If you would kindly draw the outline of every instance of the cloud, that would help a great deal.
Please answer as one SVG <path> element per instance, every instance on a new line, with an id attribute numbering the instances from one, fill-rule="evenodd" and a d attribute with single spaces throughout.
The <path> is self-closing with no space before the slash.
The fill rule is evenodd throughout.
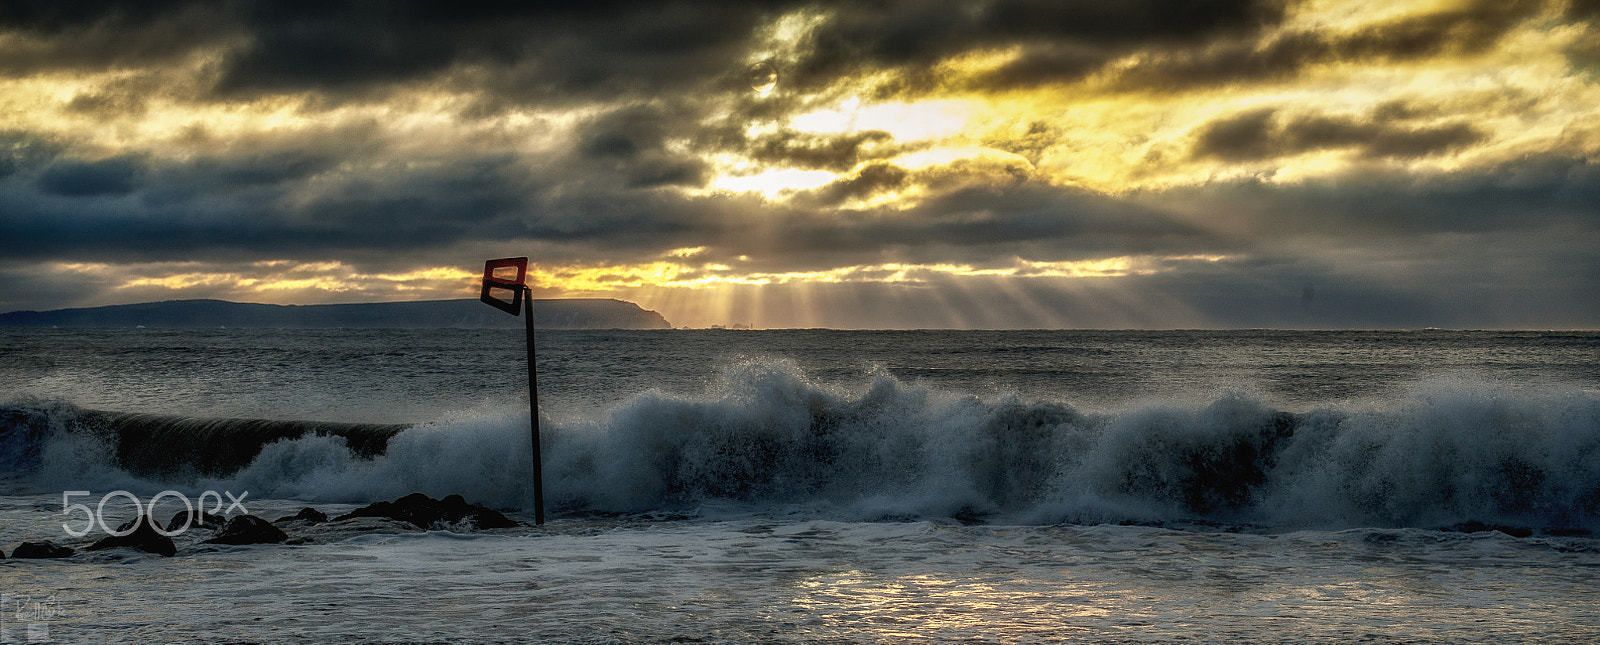
<path id="1" fill-rule="evenodd" d="M 850 199 L 864 199 L 879 193 L 896 190 L 906 186 L 910 172 L 893 165 L 878 163 L 865 166 L 850 176 L 836 180 L 815 191 L 812 196 L 815 204 L 834 206 Z"/>
<path id="2" fill-rule="evenodd" d="M 702 187 L 709 180 L 709 169 L 706 163 L 688 150 L 668 151 L 668 138 L 686 136 L 685 130 L 692 121 L 692 112 L 683 106 L 670 107 L 659 105 L 633 105 L 607 113 L 579 127 L 579 141 L 575 163 L 587 170 L 590 177 L 613 177 L 621 179 L 625 188 L 654 188 L 664 186 Z"/>
<path id="3" fill-rule="evenodd" d="M 1052 80 L 1072 80 L 1130 46 L 1199 40 L 1222 33 L 1249 32 L 1282 17 L 1277 3 L 1242 1 L 1179 4 L 1145 1 L 1107 3 L 1087 1 L 1051 2 L 1036 0 L 1003 0 L 980 4 L 953 2 L 900 1 L 838 5 L 831 19 L 812 33 L 806 54 L 791 71 L 802 88 L 824 85 L 841 75 L 872 67 L 897 67 L 908 76 L 908 87 L 924 87 L 917 79 L 932 80 L 925 72 L 952 56 L 972 50 L 1022 46 L 1026 52 L 1020 60 L 996 72 L 984 85 L 995 86 Z"/>
<path id="4" fill-rule="evenodd" d="M 1183 91 L 1232 82 L 1273 82 L 1287 80 L 1314 66 L 1341 63 L 1366 64 L 1412 61 L 1426 58 L 1470 56 L 1491 49 L 1508 33 L 1544 10 L 1545 2 L 1525 0 L 1517 1 L 1476 0 L 1459 7 L 1409 15 L 1345 30 L 1286 28 L 1255 39 L 1223 39 L 1205 47 L 1156 50 L 1131 65 L 1111 72 L 1111 88 L 1122 90 Z"/>
<path id="5" fill-rule="evenodd" d="M 1251 161 L 1323 150 L 1356 149 L 1368 157 L 1423 157 L 1461 148 L 1484 140 L 1486 135 L 1466 122 L 1451 122 L 1434 125 L 1405 126 L 1385 117 L 1395 117 L 1399 111 L 1392 108 L 1362 118 L 1340 115 L 1333 116 L 1314 113 L 1284 115 L 1276 108 L 1260 108 L 1218 119 L 1199 126 L 1192 152 L 1194 156 L 1207 156 L 1229 161 Z"/>
<path id="6" fill-rule="evenodd" d="M 397 278 L 386 292 L 349 288 L 362 276 L 408 276 L 428 268 L 472 266 L 493 255 L 535 255 L 545 276 L 631 275 L 630 287 L 603 294 L 667 301 L 720 294 L 809 322 L 910 326 L 923 315 L 956 326 L 1382 324 L 1473 319 L 1470 303 L 1487 301 L 1479 321 L 1528 321 L 1519 306 L 1571 322 L 1594 310 L 1600 137 L 1592 39 L 1600 14 L 1591 0 L 1493 3 L 1159 2 L 887 0 L 880 2 L 697 2 L 488 3 L 224 0 L 145 2 L 6 2 L 0 22 L 0 235 L 8 243 L 0 303 L 40 302 L 74 276 L 137 276 L 139 285 L 82 296 L 85 300 L 193 293 L 246 298 L 258 284 L 304 285 L 304 299 L 429 297 L 449 281 Z M 824 320 L 801 309 L 807 294 L 862 313 Z M 778 70 L 775 88 L 753 91 L 745 70 L 759 60 Z"/>
<path id="7" fill-rule="evenodd" d="M 786 130 L 761 136 L 748 141 L 740 141 L 744 147 L 739 151 L 757 161 L 781 166 L 828 170 L 839 172 L 850 170 L 864 161 L 889 157 L 904 151 L 904 147 L 892 144 L 893 136 L 886 132 L 875 130 L 839 135 L 822 135 Z"/>
<path id="8" fill-rule="evenodd" d="M 39 72 L 73 69 L 135 68 L 174 62 L 202 48 L 219 46 L 238 33 L 237 21 L 224 8 L 225 3 L 196 0 L 158 0 L 150 2 L 103 2 L 92 0 L 19 0 L 0 6 L 0 30 L 11 31 L 8 38 L 0 39 L 0 76 L 25 76 Z"/>
<path id="9" fill-rule="evenodd" d="M 41 191 L 47 194 L 69 197 L 87 197 L 107 195 L 120 195 L 132 192 L 138 188 L 142 166 L 138 159 L 128 157 L 120 157 L 90 162 L 63 160 L 47 168 L 39 177 L 38 184 Z"/>
<path id="10" fill-rule="evenodd" d="M 61 153 L 61 145 L 24 131 L 14 131 L 0 130 L 0 180 L 4 180 L 8 176 L 40 167 Z"/>
<path id="11" fill-rule="evenodd" d="M 399 167 L 369 169 L 358 178 L 345 178 L 306 199 L 307 183 L 317 183 L 333 161 L 313 155 L 280 154 L 168 164 L 125 156 L 99 161 L 60 160 L 40 171 L 34 192 L 0 191 L 0 224 L 14 256 L 140 260 L 182 259 L 252 252 L 284 257 L 301 257 L 360 248 L 393 251 L 437 246 L 473 236 L 478 227 L 492 224 L 496 219 L 523 212 L 525 194 L 512 174 L 512 160 L 493 156 L 418 169 Z"/>
<path id="12" fill-rule="evenodd" d="M 222 96 L 315 89 L 334 94 L 382 88 L 382 84 L 434 79 L 452 70 L 469 69 L 494 90 L 490 106 L 518 98 L 558 101 L 639 91 L 660 91 L 713 82 L 729 83 L 738 48 L 757 20 L 782 3 L 664 3 L 623 1 L 578 3 L 453 3 L 436 1 L 392 3 L 325 2 L 308 3 L 248 2 L 240 13 L 249 42 L 229 55 L 215 90 Z"/>

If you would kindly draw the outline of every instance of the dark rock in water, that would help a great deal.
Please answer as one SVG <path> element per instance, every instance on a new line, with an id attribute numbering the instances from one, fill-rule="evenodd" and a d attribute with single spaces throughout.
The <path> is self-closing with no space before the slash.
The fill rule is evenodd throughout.
<path id="1" fill-rule="evenodd" d="M 222 527 L 228 519 L 224 516 L 197 510 L 193 512 L 186 510 L 177 512 L 165 526 L 169 532 L 176 531 L 185 526 L 185 522 L 189 522 L 188 529 L 199 528 L 214 530 Z M 189 521 L 192 515 L 193 520 Z"/>
<path id="2" fill-rule="evenodd" d="M 301 509 L 296 515 L 283 517 L 275 521 L 274 524 L 295 521 L 305 521 L 311 524 L 320 524 L 328 521 L 328 516 L 322 512 L 310 507 L 306 507 Z"/>
<path id="3" fill-rule="evenodd" d="M 36 542 L 22 542 L 12 554 L 11 558 L 30 559 L 41 559 L 64 558 L 69 557 L 75 554 L 75 550 L 70 547 L 57 545 L 50 540 Z"/>
<path id="4" fill-rule="evenodd" d="M 460 495 L 450 495 L 438 501 L 419 493 L 414 493 L 391 502 L 378 502 L 335 518 L 335 521 L 363 517 L 381 517 L 403 521 L 425 530 L 440 524 L 457 524 L 467 520 L 478 529 L 508 528 L 518 526 L 517 522 L 492 509 L 467 503 Z"/>
<path id="5" fill-rule="evenodd" d="M 1497 525 L 1491 525 L 1476 521 L 1468 521 L 1439 529 L 1443 531 L 1450 532 L 1475 533 L 1480 532 L 1497 531 L 1513 537 L 1524 538 L 1533 535 L 1534 531 L 1528 528 Z"/>
<path id="6" fill-rule="evenodd" d="M 265 520 L 256 516 L 247 514 L 234 517 L 217 533 L 216 537 L 204 542 L 208 543 L 234 545 L 241 545 L 265 543 L 279 543 L 285 541 L 288 537 L 284 532 Z"/>
<path id="7" fill-rule="evenodd" d="M 167 557 L 175 555 L 176 550 L 174 542 L 168 537 L 160 534 L 156 529 L 160 525 L 152 518 L 147 516 L 141 519 L 132 520 L 121 525 L 116 532 L 127 531 L 137 523 L 137 528 L 125 535 L 115 535 L 104 538 L 86 548 L 92 551 L 120 547 L 130 547 Z"/>
<path id="8" fill-rule="evenodd" d="M 984 516 L 988 514 L 969 505 L 965 505 L 951 515 L 951 518 L 966 526 L 985 524 Z"/>

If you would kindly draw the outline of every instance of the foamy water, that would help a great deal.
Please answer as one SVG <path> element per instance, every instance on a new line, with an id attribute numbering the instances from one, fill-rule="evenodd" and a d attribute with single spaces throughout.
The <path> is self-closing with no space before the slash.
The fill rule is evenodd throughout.
<path id="1" fill-rule="evenodd" d="M 541 528 L 372 534 L 325 526 L 299 546 L 212 547 L 186 535 L 172 560 L 119 549 L 57 561 L 3 562 L 0 580 L 12 598 L 53 599 L 52 612 L 15 613 L 63 640 L 254 640 L 657 642 L 679 639 L 777 642 L 931 640 L 1588 641 L 1600 635 L 1594 604 L 1600 549 L 1600 453 L 1599 334 L 1171 332 L 694 334 L 618 333 L 554 334 L 540 342 L 549 359 L 542 451 L 552 522 Z M 499 357 L 481 333 L 317 332 L 156 334 L 61 332 L 6 350 L 12 383 L 3 447 L 2 549 L 28 538 L 87 545 L 62 535 L 61 490 L 127 491 L 146 499 L 160 491 L 250 490 L 250 510 L 271 520 L 310 505 L 334 512 L 416 491 L 513 509 L 529 509 L 528 413 L 511 382 L 485 386 L 483 365 Z M 193 416 L 420 423 L 393 432 L 379 455 L 364 454 L 337 434 L 265 439 L 260 421 L 182 421 Z M 142 448 L 187 446 L 227 436 L 261 442 L 243 467 L 216 473 L 129 459 L 134 428 Z M 258 388 L 276 381 L 302 398 L 267 393 L 197 416 L 202 404 L 240 386 L 215 375 L 242 355 L 258 363 L 238 378 Z M 138 357 L 144 340 L 151 369 L 74 358 L 39 367 L 60 344 L 88 344 L 106 356 Z M 118 389 L 63 396 L 60 385 L 75 380 Z M 1518 535 L 1459 532 L 1465 522 L 1505 526 Z M 400 396 L 416 380 L 440 385 L 432 395 Z M 83 408 L 173 415 L 150 418 L 86 413 Z"/>
<path id="2" fill-rule="evenodd" d="M 54 601 L 50 633 L 64 641 L 102 642 L 338 640 L 360 642 L 882 642 L 909 638 L 948 641 L 1032 642 L 1066 640 L 1246 642 L 1591 642 L 1600 635 L 1594 592 L 1600 558 L 1591 539 L 1510 537 L 1500 533 L 1448 534 L 1412 529 L 1254 535 L 1124 526 L 964 526 L 942 522 L 863 523 L 808 520 L 779 516 L 730 520 L 626 521 L 555 520 L 544 529 L 489 536 L 443 532 L 365 535 L 321 545 L 232 547 L 167 559 L 130 554 L 120 561 L 10 561 L 3 574 L 11 592 Z"/>

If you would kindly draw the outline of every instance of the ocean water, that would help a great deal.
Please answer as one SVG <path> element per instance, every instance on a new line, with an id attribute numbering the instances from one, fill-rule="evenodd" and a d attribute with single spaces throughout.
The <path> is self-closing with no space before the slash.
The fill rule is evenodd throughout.
<path id="1" fill-rule="evenodd" d="M 547 332 L 538 336 L 542 448 L 549 523 L 504 530 L 442 525 L 425 532 L 357 521 L 291 528 L 298 545 L 215 546 L 198 529 L 179 535 L 173 559 L 123 549 L 80 551 L 103 534 L 67 535 L 85 516 L 61 511 L 84 502 L 112 529 L 163 490 L 156 517 L 167 517 L 207 491 L 239 495 L 250 512 L 272 520 L 311 505 L 332 515 L 413 492 L 455 494 L 531 521 L 531 449 L 521 332 L 465 330 L 138 330 L 0 330 L 0 550 L 42 538 L 81 548 L 72 559 L 0 561 L 0 640 L 75 642 L 778 642 L 1595 642 L 1600 632 L 1600 333 L 1427 331 L 671 331 Z"/>

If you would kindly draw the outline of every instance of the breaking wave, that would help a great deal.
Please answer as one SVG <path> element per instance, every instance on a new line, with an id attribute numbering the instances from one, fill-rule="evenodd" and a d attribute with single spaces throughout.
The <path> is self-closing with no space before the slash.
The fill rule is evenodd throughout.
<path id="1" fill-rule="evenodd" d="M 1276 409 L 1255 393 L 1222 393 L 1194 403 L 1142 404 L 1105 412 L 1083 411 L 1061 403 L 975 396 L 904 383 L 880 371 L 855 389 L 817 384 L 788 360 L 754 360 L 731 366 L 702 394 L 688 397 L 648 391 L 591 416 L 567 420 L 542 419 L 545 486 L 549 505 L 559 513 L 709 508 L 806 508 L 856 519 L 944 517 L 1014 523 L 1199 521 L 1305 528 L 1443 526 L 1466 521 L 1600 531 L 1600 395 L 1575 389 L 1531 390 L 1467 381 L 1424 383 L 1391 400 L 1331 405 L 1294 413 Z M 479 410 L 416 426 L 198 419 L 91 412 L 63 404 L 34 402 L 0 407 L 0 470 L 41 490 L 90 487 L 201 488 L 224 486 L 260 497 L 365 502 L 418 491 L 437 496 L 454 493 L 501 507 L 529 508 L 531 461 L 527 411 Z"/>

